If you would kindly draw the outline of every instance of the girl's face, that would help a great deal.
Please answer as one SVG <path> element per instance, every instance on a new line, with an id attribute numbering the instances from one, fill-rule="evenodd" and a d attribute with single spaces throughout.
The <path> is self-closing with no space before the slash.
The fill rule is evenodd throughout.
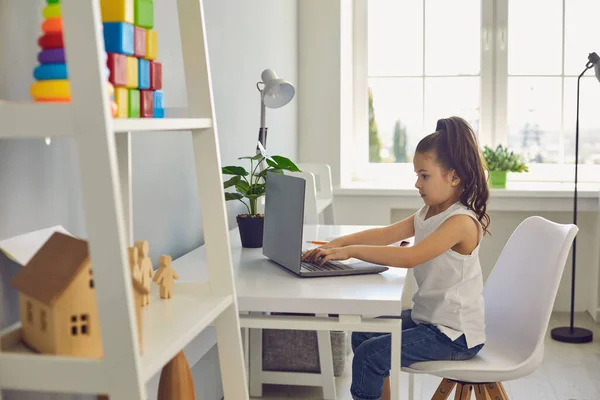
<path id="1" fill-rule="evenodd" d="M 460 180 L 454 170 L 450 171 L 446 171 L 436 162 L 436 158 L 433 152 L 416 153 L 413 160 L 414 169 L 417 175 L 417 179 L 415 186 L 418 190 L 425 204 L 431 207 L 441 205 L 448 203 L 451 204 L 457 201 L 460 197 Z"/>

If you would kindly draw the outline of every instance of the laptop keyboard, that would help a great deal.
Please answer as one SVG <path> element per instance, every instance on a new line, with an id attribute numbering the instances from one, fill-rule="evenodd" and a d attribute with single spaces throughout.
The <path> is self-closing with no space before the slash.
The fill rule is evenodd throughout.
<path id="1" fill-rule="evenodd" d="M 339 262 L 333 261 L 328 261 L 321 265 L 321 264 L 302 261 L 301 263 L 301 267 L 306 269 L 310 271 L 334 271 L 351 270 L 352 268 L 345 264 Z"/>

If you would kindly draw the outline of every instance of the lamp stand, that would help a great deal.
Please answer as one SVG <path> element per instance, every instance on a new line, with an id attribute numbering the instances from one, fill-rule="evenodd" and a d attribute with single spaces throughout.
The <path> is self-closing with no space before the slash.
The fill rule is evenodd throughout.
<path id="1" fill-rule="evenodd" d="M 585 343 L 593 341 L 593 335 L 592 331 L 582 328 L 574 327 L 574 313 L 575 291 L 576 254 L 576 238 L 574 238 L 572 248 L 572 271 L 571 294 L 570 323 L 570 327 L 560 327 L 552 329 L 551 333 L 551 337 L 555 340 L 568 343 Z M 576 127 L 575 144 L 575 172 L 573 224 L 577 225 L 577 210 L 578 194 L 577 190 L 578 178 L 578 158 L 579 136 L 579 108 L 580 86 L 580 80 L 587 70 L 594 65 L 591 61 L 586 64 L 584 71 L 578 76 L 577 85 Z"/>

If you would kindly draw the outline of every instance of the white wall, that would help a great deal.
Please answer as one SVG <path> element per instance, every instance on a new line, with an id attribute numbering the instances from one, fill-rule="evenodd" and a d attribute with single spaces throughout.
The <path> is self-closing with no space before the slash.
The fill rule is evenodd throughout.
<path id="1" fill-rule="evenodd" d="M 297 23 L 297 2 L 270 0 L 204 0 L 205 15 L 222 162 L 226 164 L 238 162 L 236 158 L 254 153 L 260 120 L 260 100 L 256 85 L 264 68 L 273 68 L 280 76 L 298 84 Z M 190 137 L 188 133 L 172 134 L 145 133 L 133 135 L 133 175 L 134 237 L 150 241 L 151 256 L 155 264 L 159 254 L 168 253 L 175 258 L 203 243 L 201 211 L 197 196 Z M 77 160 L 71 140 L 55 140 L 47 147 L 42 140 L 0 140 L 0 239 L 61 223 L 74 234 L 85 236 Z M 0 100 L 29 100 L 29 89 L 36 60 L 44 0 L 24 1 L 0 0 Z M 167 107 L 185 107 L 187 103 L 175 0 L 156 0 L 155 5 L 156 24 L 159 40 L 159 60 L 163 63 L 165 102 Z M 278 154 L 297 159 L 297 98 L 284 108 L 266 111 L 269 130 L 268 150 L 272 154 Z M 196 354 L 199 348 L 206 354 L 193 370 L 198 398 L 213 400 L 222 398 L 215 347 L 206 353 L 214 342 L 214 334 L 210 333 L 197 339 L 195 349 L 186 349 L 186 355 Z M 0 256 L 0 312 L 1 328 L 18 318 L 18 307 L 14 291 L 7 282 L 18 267 Z M 5 399 L 22 399 L 59 398 L 15 392 L 5 394 Z M 228 204 L 230 225 L 235 224 L 234 215 L 244 208 L 239 202 Z M 156 378 L 151 384 L 150 400 L 155 392 Z"/>

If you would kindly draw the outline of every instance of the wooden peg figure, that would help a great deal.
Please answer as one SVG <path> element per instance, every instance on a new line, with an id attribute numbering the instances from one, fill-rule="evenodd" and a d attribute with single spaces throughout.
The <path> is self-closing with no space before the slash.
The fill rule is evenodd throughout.
<path id="1" fill-rule="evenodd" d="M 149 241 L 136 241 L 135 246 L 138 250 L 138 254 L 139 264 L 141 272 L 141 282 L 143 287 L 150 293 L 150 289 L 151 281 L 154 272 L 152 262 L 149 256 Z M 150 302 L 150 294 L 145 294 L 143 301 L 143 305 L 148 305 Z"/>
<path id="2" fill-rule="evenodd" d="M 172 261 L 172 257 L 168 255 L 161 255 L 159 258 L 160 265 L 154 276 L 153 281 L 160 285 L 160 298 L 167 299 L 172 297 L 172 287 L 174 283 L 174 280 L 179 279 L 179 276 L 171 266 Z"/>
<path id="3" fill-rule="evenodd" d="M 135 247 L 130 247 L 128 248 L 129 256 L 129 260 L 132 276 L 135 280 L 141 283 L 142 279 L 141 280 L 142 276 L 140 265 L 139 266 L 138 249 Z"/>

